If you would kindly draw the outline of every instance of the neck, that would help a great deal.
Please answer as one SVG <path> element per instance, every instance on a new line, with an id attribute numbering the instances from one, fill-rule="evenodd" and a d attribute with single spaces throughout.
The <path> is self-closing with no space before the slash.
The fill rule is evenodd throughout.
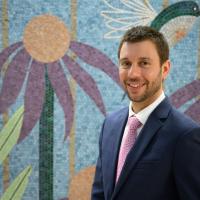
<path id="1" fill-rule="evenodd" d="M 136 102 L 132 101 L 132 110 L 135 112 L 133 113 L 137 113 L 139 112 L 151 104 L 162 94 L 163 90 L 160 91 L 156 93 L 156 94 L 141 102 Z"/>

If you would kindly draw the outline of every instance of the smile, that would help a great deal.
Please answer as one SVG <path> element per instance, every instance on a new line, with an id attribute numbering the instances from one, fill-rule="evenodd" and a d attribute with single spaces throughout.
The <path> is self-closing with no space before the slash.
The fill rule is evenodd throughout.
<path id="1" fill-rule="evenodd" d="M 136 83 L 127 83 L 127 86 L 135 89 L 142 87 L 144 84 Z"/>
<path id="2" fill-rule="evenodd" d="M 141 86 L 138 84 L 128 84 L 129 87 L 137 88 Z"/>

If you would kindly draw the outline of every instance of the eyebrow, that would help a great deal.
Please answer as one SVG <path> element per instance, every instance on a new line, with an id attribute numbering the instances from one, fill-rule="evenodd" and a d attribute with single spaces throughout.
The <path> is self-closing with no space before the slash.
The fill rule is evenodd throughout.
<path id="1" fill-rule="evenodd" d="M 148 57 L 140 57 L 139 60 L 146 60 L 151 61 L 152 59 Z M 129 59 L 127 58 L 123 58 L 118 60 L 120 61 L 118 62 L 129 61 Z"/>
<path id="2" fill-rule="evenodd" d="M 152 59 L 148 57 L 140 57 L 139 60 L 146 60 L 151 61 Z"/>
<path id="3" fill-rule="evenodd" d="M 118 60 L 120 61 L 118 62 L 128 61 L 128 58 L 123 58 Z"/>

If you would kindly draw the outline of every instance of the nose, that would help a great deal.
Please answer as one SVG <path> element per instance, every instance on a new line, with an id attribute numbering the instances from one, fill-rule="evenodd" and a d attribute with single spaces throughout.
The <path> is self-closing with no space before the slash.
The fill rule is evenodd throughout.
<path id="1" fill-rule="evenodd" d="M 128 71 L 128 77 L 131 78 L 139 77 L 141 72 L 140 67 L 138 65 L 134 64 L 132 64 Z"/>

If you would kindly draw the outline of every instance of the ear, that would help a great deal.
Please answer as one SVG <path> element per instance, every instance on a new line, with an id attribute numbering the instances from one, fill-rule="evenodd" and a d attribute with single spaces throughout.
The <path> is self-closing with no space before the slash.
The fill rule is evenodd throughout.
<path id="1" fill-rule="evenodd" d="M 167 76 L 169 73 L 171 65 L 170 60 L 167 60 L 162 64 L 161 68 L 162 66 L 162 80 L 164 81 L 167 77 Z"/>

